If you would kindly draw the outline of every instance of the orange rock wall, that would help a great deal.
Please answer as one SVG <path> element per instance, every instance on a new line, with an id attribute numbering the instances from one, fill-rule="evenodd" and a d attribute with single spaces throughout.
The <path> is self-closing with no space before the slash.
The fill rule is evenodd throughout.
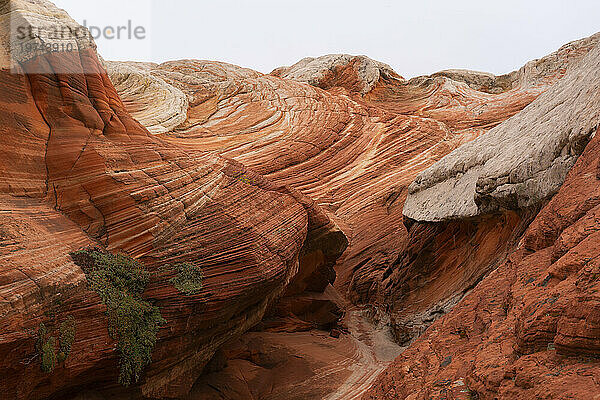
<path id="1" fill-rule="evenodd" d="M 529 227 L 519 245 L 502 265 L 488 276 L 448 314 L 435 323 L 379 377 L 363 399 L 467 399 L 471 398 L 550 399 L 565 398 L 594 399 L 600 391 L 600 363 L 597 358 L 600 347 L 600 335 L 598 307 L 598 279 L 599 273 L 597 237 L 598 228 L 597 209 L 600 202 L 600 176 L 598 168 L 600 153 L 600 139 L 597 133 L 569 174 L 558 194 L 543 208 Z"/>
<path id="2" fill-rule="evenodd" d="M 124 251 L 142 260 L 153 273 L 145 296 L 156 303 L 168 323 L 159 333 L 159 341 L 153 353 L 153 364 L 148 368 L 138 390 L 148 396 L 175 396 L 187 392 L 217 348 L 259 322 L 268 306 L 292 282 L 301 290 L 310 285 L 323 288 L 332 280 L 332 265 L 345 247 L 345 238 L 310 201 L 287 189 L 272 184 L 240 164 L 209 152 L 188 152 L 151 134 L 129 115 L 92 49 L 79 52 L 45 55 L 22 65 L 23 72 L 38 71 L 41 63 L 47 70 L 68 68 L 73 74 L 42 74 L 12 75 L 2 71 L 1 117 L 6 123 L 0 146 L 3 179 L 0 198 L 3 209 L 0 252 L 3 329 L 0 342 L 2 351 L 0 391 L 14 399 L 42 398 L 88 385 L 114 386 L 118 370 L 114 341 L 108 336 L 104 307 L 97 296 L 86 289 L 83 272 L 71 262 L 68 253 L 90 244 L 100 244 L 112 251 Z M 49 376 L 41 372 L 34 348 L 36 328 L 44 321 L 54 335 L 59 323 L 72 314 L 78 326 L 72 356 Z M 206 279 L 201 293 L 185 298 L 168 282 L 170 275 L 158 267 L 188 260 L 202 267 Z M 302 262 L 313 253 L 321 254 L 320 261 Z M 318 238 L 327 238 L 334 247 L 323 248 Z M 28 380 L 24 386 L 17 377 Z"/>

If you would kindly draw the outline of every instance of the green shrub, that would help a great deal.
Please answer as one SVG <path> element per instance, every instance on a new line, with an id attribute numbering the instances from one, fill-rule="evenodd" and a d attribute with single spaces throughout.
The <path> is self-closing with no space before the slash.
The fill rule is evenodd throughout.
<path id="1" fill-rule="evenodd" d="M 202 289 L 204 276 L 202 269 L 188 262 L 174 265 L 173 267 L 176 271 L 176 276 L 170 279 L 170 282 L 179 292 L 189 296 L 197 293 Z"/>
<path id="2" fill-rule="evenodd" d="M 54 368 L 56 363 L 55 344 L 56 341 L 54 337 L 50 337 L 42 346 L 41 357 L 41 367 L 42 371 L 48 373 L 52 372 Z"/>
<path id="3" fill-rule="evenodd" d="M 69 355 L 71 351 L 72 344 L 75 338 L 76 328 L 75 319 L 70 315 L 60 326 L 59 330 L 60 334 L 60 341 L 58 357 L 58 362 L 64 362 Z"/>
<path id="4" fill-rule="evenodd" d="M 131 296 L 125 296 L 118 306 L 109 311 L 109 317 L 112 322 L 113 336 L 117 335 L 119 339 L 117 348 L 121 354 L 119 382 L 126 386 L 130 384 L 132 380 L 137 383 L 145 366 L 152 362 L 152 350 L 156 343 L 156 336 L 159 329 L 165 322 L 160 313 L 158 308 L 141 299 Z"/>
<path id="5" fill-rule="evenodd" d="M 41 348 L 47 337 L 47 329 L 44 323 L 42 321 L 39 326 L 37 336 L 36 346 L 36 350 L 41 353 Z"/>
<path id="6" fill-rule="evenodd" d="M 47 329 L 44 323 L 42 322 L 39 327 L 38 332 L 38 336 L 36 344 L 36 349 L 41 359 L 41 368 L 43 372 L 50 373 L 54 369 L 56 362 L 55 345 L 56 340 L 53 336 L 48 337 Z"/>
<path id="7" fill-rule="evenodd" d="M 66 360 L 71 351 L 71 347 L 75 337 L 75 319 L 71 316 L 60 325 L 60 342 L 57 355 L 56 342 L 56 338 L 53 336 L 49 336 L 48 330 L 44 323 L 40 323 L 37 335 L 36 350 L 41 360 L 41 367 L 42 371 L 48 373 L 52 372 L 58 363 L 61 363 Z"/>
<path id="8" fill-rule="evenodd" d="M 86 278 L 89 286 L 101 296 L 104 302 L 114 300 L 115 293 L 132 294 L 141 294 L 149 282 L 149 272 L 136 260 L 123 254 L 114 254 L 103 251 L 97 248 L 89 248 L 72 253 L 71 255 L 77 265 L 81 266 L 86 274 Z"/>
<path id="9" fill-rule="evenodd" d="M 149 281 L 149 274 L 139 262 L 123 254 L 112 254 L 96 248 L 88 248 L 71 254 L 75 263 L 81 266 L 85 273 L 89 288 L 99 294 L 107 308 L 110 335 L 118 341 L 117 348 L 120 354 L 120 369 L 119 382 L 125 386 L 138 381 L 144 368 L 151 362 L 151 354 L 156 342 L 156 336 L 160 327 L 166 323 L 157 307 L 140 297 Z"/>

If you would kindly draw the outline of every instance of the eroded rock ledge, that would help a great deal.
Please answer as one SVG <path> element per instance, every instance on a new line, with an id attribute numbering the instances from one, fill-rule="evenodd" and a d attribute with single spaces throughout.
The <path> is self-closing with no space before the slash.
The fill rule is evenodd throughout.
<path id="1" fill-rule="evenodd" d="M 565 76 L 521 112 L 482 136 L 462 146 L 420 174 L 410 186 L 403 213 L 409 218 L 420 221 L 439 221 L 472 217 L 504 209 L 526 208 L 540 203 L 556 193 L 571 168 L 600 123 L 600 47 L 596 47 L 577 64 L 571 67 Z"/>

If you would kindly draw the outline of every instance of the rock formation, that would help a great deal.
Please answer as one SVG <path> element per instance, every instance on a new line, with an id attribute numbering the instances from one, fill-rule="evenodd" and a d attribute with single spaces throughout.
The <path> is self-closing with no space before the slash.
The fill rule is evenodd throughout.
<path id="1" fill-rule="evenodd" d="M 94 387 L 102 390 L 98 396 L 207 399 L 292 398 L 346 399 L 366 393 L 366 398 L 506 397 L 513 398 L 557 397 L 568 383 L 572 396 L 583 398 L 596 391 L 597 357 L 599 349 L 595 259 L 597 188 L 598 107 L 600 34 L 594 34 L 505 76 L 453 69 L 407 81 L 386 65 L 362 56 L 334 55 L 305 59 L 267 74 L 216 61 L 184 60 L 160 64 L 111 62 L 99 59 L 93 41 L 85 36 L 70 40 L 73 52 L 10 52 L 6 34 L 2 36 L 0 83 L 0 172 L 0 311 L 4 323 L 0 335 L 0 391 L 14 399 L 66 398 Z M 151 277 L 143 296 L 166 320 L 140 382 L 126 390 L 115 384 L 119 367 L 115 339 L 109 332 L 105 305 L 68 253 L 89 246 L 124 252 L 144 263 Z M 19 0 L 0 6 L 0 20 L 5 33 L 11 17 L 35 26 L 58 25 L 77 30 L 80 26 L 46 0 Z M 42 324 L 55 336 L 72 317 L 77 328 L 70 355 L 50 373 L 42 371 L 38 335 Z M 204 271 L 203 288 L 187 296 L 173 286 L 170 266 L 189 261 Z M 378 373 L 408 345 L 408 349 L 371 386 Z M 44 41 L 47 33 L 43 28 L 32 41 Z"/>
<path id="2" fill-rule="evenodd" d="M 598 220 L 596 216 L 600 197 L 600 176 L 598 168 L 600 153 L 600 138 L 596 134 L 568 175 L 564 185 L 533 221 L 519 245 L 502 265 L 483 280 L 447 315 L 435 323 L 379 377 L 363 399 L 466 399 L 479 398 L 524 399 L 556 399 L 561 398 L 594 399 L 600 391 L 600 363 L 597 358 L 600 347 L 598 304 Z"/>
<path id="3" fill-rule="evenodd" d="M 111 80 L 128 111 L 153 134 L 166 133 L 185 121 L 188 107 L 187 96 L 182 92 L 149 72 L 153 65 L 141 63 L 118 63 L 105 61 L 104 66 L 110 73 Z M 134 92 L 127 92 L 132 88 Z"/>
<path id="4" fill-rule="evenodd" d="M 115 387 L 119 368 L 114 339 L 109 335 L 104 305 L 85 283 L 84 273 L 71 259 L 68 253 L 88 245 L 100 245 L 111 251 L 122 251 L 143 261 L 152 274 L 145 296 L 159 307 L 167 325 L 159 331 L 152 362 L 139 385 L 130 390 L 151 397 L 175 397 L 187 392 L 219 346 L 258 323 L 272 301 L 291 288 L 322 290 L 332 279 L 332 265 L 345 247 L 345 237 L 320 210 L 300 194 L 266 180 L 238 163 L 206 151 L 189 152 L 152 135 L 129 115 L 97 57 L 92 42 L 80 42 L 73 52 L 43 53 L 12 60 L 13 74 L 5 69 L 1 72 L 1 113 L 4 123 L 0 154 L 2 173 L 0 200 L 3 209 L 0 239 L 2 333 L 0 340 L 2 351 L 0 391 L 9 398 L 30 399 L 60 396 L 88 386 Z M 60 324 L 72 316 L 78 329 L 69 358 L 49 375 L 41 370 L 35 334 L 42 323 L 55 335 Z M 45 1 L 21 1 L 1 7 L 2 22 L 18 17 L 33 24 L 48 19 L 57 25 L 73 24 L 66 14 Z M 170 273 L 163 267 L 186 261 L 192 262 L 203 270 L 205 278 L 202 290 L 192 296 L 183 296 L 169 283 Z M 3 48 L 6 55 L 8 44 L 4 35 Z"/>
<path id="5" fill-rule="evenodd" d="M 598 93 L 600 81 L 597 77 L 600 47 L 596 44 L 581 61 L 569 65 L 566 75 L 521 112 L 481 137 L 461 147 L 421 174 L 410 187 L 404 211 L 410 219 L 410 229 L 472 223 L 474 231 L 481 232 L 492 215 L 529 214 L 528 220 L 551 198 L 535 218 L 518 243 L 504 240 L 506 257 L 496 258 L 495 263 L 499 265 L 467 294 L 450 313 L 436 322 L 383 373 L 365 395 L 364 399 L 444 399 L 501 398 L 520 399 L 543 398 L 594 398 L 600 389 L 596 380 L 600 367 L 597 358 L 598 341 L 595 250 L 597 223 L 594 215 L 598 200 Z M 417 247 L 418 258 L 426 250 L 447 254 L 443 244 Z M 425 221 L 450 220 L 457 220 L 437 224 Z"/>
<path id="6" fill-rule="evenodd" d="M 420 221 L 440 221 L 450 219 L 467 218 L 504 209 L 523 209 L 540 203 L 556 192 L 600 123 L 600 94 L 597 89 L 600 84 L 600 48 L 596 47 L 579 63 L 571 67 L 566 76 L 533 102 L 523 111 L 484 135 L 461 147 L 419 175 L 411 185 L 403 212 L 409 218 Z"/>
<path id="7" fill-rule="evenodd" d="M 406 81 L 385 66 L 363 57 L 331 56 L 303 60 L 294 66 L 281 68 L 267 75 L 219 62 L 183 60 L 152 66 L 150 72 L 186 94 L 190 105 L 185 122 L 162 136 L 167 141 L 192 151 L 210 149 L 237 160 L 277 184 L 288 185 L 310 197 L 333 218 L 349 239 L 349 246 L 337 265 L 336 287 L 354 302 L 368 306 L 376 318 L 386 322 L 399 343 L 408 344 L 438 318 L 449 310 L 489 272 L 501 263 L 539 209 L 539 201 L 552 194 L 551 190 L 524 206 L 517 202 L 516 210 L 479 216 L 477 220 L 463 220 L 432 224 L 426 220 L 404 224 L 403 205 L 411 183 L 418 174 L 464 143 L 510 129 L 501 124 L 525 108 L 524 113 L 533 113 L 527 105 L 558 82 L 597 45 L 600 34 L 571 43 L 543 59 L 532 61 L 518 71 L 501 77 L 468 71 L 447 71 Z M 554 176 L 553 190 L 557 189 L 584 146 L 596 117 L 595 111 L 587 111 L 584 131 L 566 153 L 561 175 Z M 581 97 L 580 105 L 595 101 L 592 85 L 580 84 L 587 97 Z M 595 73 L 588 68 L 578 77 L 570 78 L 571 84 Z M 552 89 L 567 96 L 567 83 Z M 548 129 L 550 142 L 561 135 Z M 584 63 L 595 63 L 594 55 L 589 55 Z"/>
<path id="8" fill-rule="evenodd" d="M 274 70 L 271 74 L 282 78 L 306 83 L 324 89 L 329 89 L 335 87 L 344 87 L 354 93 L 365 95 L 374 89 L 382 79 L 404 81 L 389 65 L 373 60 L 365 56 L 353 56 L 345 54 L 336 54 L 314 58 L 308 57 L 289 67 L 281 67 Z"/>

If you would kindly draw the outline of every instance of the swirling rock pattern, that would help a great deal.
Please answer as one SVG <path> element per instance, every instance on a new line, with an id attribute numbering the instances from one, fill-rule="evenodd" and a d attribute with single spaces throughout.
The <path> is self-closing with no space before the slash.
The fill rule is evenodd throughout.
<path id="1" fill-rule="evenodd" d="M 269 394 L 257 386 L 274 378 L 263 373 L 271 363 L 261 358 L 329 344 L 331 360 L 339 366 L 327 380 L 319 372 L 328 366 L 315 350 L 304 363 L 304 389 L 315 398 L 344 385 L 332 398 L 349 392 L 356 398 L 367 388 L 379 366 L 364 375 L 349 373 L 354 356 L 345 348 L 346 336 L 338 343 L 298 331 L 334 325 L 340 311 L 325 294 L 338 273 L 336 285 L 354 301 L 373 304 L 374 315 L 386 315 L 399 341 L 408 343 L 476 286 L 437 327 L 456 317 L 471 324 L 451 327 L 462 341 L 451 355 L 427 343 L 457 344 L 455 339 L 430 328 L 380 381 L 369 395 L 424 396 L 450 391 L 536 396 L 569 381 L 596 389 L 585 374 L 597 373 L 593 361 L 587 372 L 572 354 L 597 355 L 596 273 L 593 267 L 596 194 L 595 140 L 588 146 L 560 193 L 543 211 L 520 243 L 519 238 L 536 211 L 518 209 L 437 224 L 404 220 L 404 202 L 414 177 L 461 145 L 509 127 L 529 128 L 520 115 L 502 125 L 549 89 L 559 101 L 568 83 L 583 96 L 573 109 L 557 104 L 553 121 L 568 110 L 581 117 L 571 126 L 590 128 L 595 120 L 595 71 L 576 72 L 579 64 L 595 69 L 596 36 L 567 45 L 556 53 L 503 77 L 468 71 L 450 71 L 406 81 L 384 64 L 362 57 L 337 55 L 305 60 L 267 75 L 225 63 L 187 60 L 156 64 L 124 64 L 99 61 L 92 41 L 75 41 L 76 51 L 11 57 L 0 72 L 1 154 L 0 210 L 0 310 L 5 327 L 0 335 L 0 390 L 13 399 L 61 397 L 93 384 L 112 391 L 118 370 L 114 341 L 109 337 L 101 299 L 86 288 L 83 274 L 66 253 L 90 244 L 127 252 L 145 263 L 153 275 L 145 296 L 157 304 L 167 321 L 142 381 L 125 396 L 183 397 L 218 350 L 232 351 L 235 340 L 245 341 L 239 360 L 257 375 L 249 383 L 241 372 L 227 370 L 242 394 Z M 79 328 L 70 358 L 50 375 L 42 373 L 35 350 L 35 331 L 42 321 L 53 331 L 67 316 L 73 316 Z M 201 292 L 185 298 L 168 282 L 171 276 L 161 266 L 190 260 L 205 270 L 205 284 Z M 43 20 L 74 27 L 66 14 L 42 0 L 21 0 L 16 9 L 0 8 L 2 23 L 15 14 L 32 23 Z M 582 129 L 564 155 L 571 165 L 588 140 L 590 130 Z M 551 387 L 539 382 L 542 375 L 559 373 L 562 367 L 569 373 Z M 385 380 L 397 371 L 408 377 L 402 389 Z M 239 339 L 251 326 L 264 329 Z M 258 351 L 251 342 L 278 349 Z M 10 54 L 3 36 L 2 61 Z M 416 366 L 418 350 L 428 358 Z M 521 281 L 519 273 L 532 270 L 531 276 Z M 496 264 L 501 267 L 477 284 Z M 436 382 L 434 375 L 456 380 Z M 552 358 L 555 350 L 568 360 Z"/>
<path id="2" fill-rule="evenodd" d="M 363 57 L 337 55 L 303 60 L 294 66 L 281 68 L 268 75 L 218 62 L 185 60 L 168 62 L 152 68 L 151 73 L 187 94 L 190 105 L 186 122 L 162 136 L 165 140 L 191 150 L 213 150 L 236 160 L 278 184 L 288 185 L 310 197 L 334 219 L 350 240 L 350 246 L 337 266 L 338 278 L 336 285 L 356 301 L 371 302 L 383 296 L 383 273 L 398 261 L 407 245 L 408 233 L 403 223 L 403 204 L 410 184 L 415 176 L 462 144 L 471 141 L 519 112 L 564 75 L 567 67 L 582 59 L 597 42 L 596 36 L 569 44 L 543 59 L 530 62 L 520 70 L 503 77 L 466 71 L 449 71 L 406 81 L 386 66 Z M 476 282 L 484 273 L 483 262 L 471 264 L 468 282 Z M 483 248 L 504 249 L 499 237 L 506 238 L 511 235 L 508 230 L 500 236 L 482 234 L 495 243 Z M 521 226 L 520 217 L 509 217 L 512 227 Z M 458 285 L 466 289 L 470 284 L 460 279 Z M 459 279 L 454 273 L 448 279 Z"/>
<path id="3" fill-rule="evenodd" d="M 185 93 L 190 104 L 186 122 L 160 137 L 190 151 L 211 150 L 238 161 L 277 184 L 288 185 L 314 200 L 333 219 L 349 238 L 349 247 L 337 264 L 336 287 L 357 303 L 370 304 L 377 313 L 388 314 L 398 342 L 408 344 L 430 324 L 453 307 L 481 278 L 501 262 L 535 214 L 535 210 L 508 212 L 471 221 L 450 222 L 442 225 L 413 224 L 408 232 L 404 225 L 403 208 L 409 185 L 417 175 L 458 147 L 484 134 L 519 112 L 557 82 L 597 44 L 599 35 L 569 44 L 543 59 L 532 61 L 518 71 L 501 77 L 470 71 L 447 71 L 406 81 L 387 67 L 362 57 L 336 55 L 303 60 L 294 66 L 281 68 L 267 75 L 219 62 L 192 60 L 172 61 L 153 67 L 150 72 Z"/>
<path id="4" fill-rule="evenodd" d="M 4 69 L 0 72 L 0 116 L 3 122 L 0 150 L 2 181 L 0 185 L 0 304 L 3 326 L 0 336 L 0 393 L 11 399 L 60 398 L 81 387 L 115 388 L 119 368 L 114 339 L 109 337 L 105 309 L 97 295 L 87 289 L 83 272 L 71 260 L 68 253 L 88 245 L 100 245 L 112 251 L 123 251 L 145 262 L 153 277 L 144 295 L 157 305 L 168 324 L 160 330 L 151 365 L 130 394 L 151 397 L 178 396 L 187 392 L 219 346 L 258 323 L 273 300 L 287 291 L 320 290 L 333 280 L 333 263 L 345 248 L 345 238 L 326 215 L 301 194 L 266 180 L 239 163 L 210 152 L 190 152 L 152 135 L 129 115 L 91 45 L 69 52 L 48 52 L 13 64 L 15 75 Z M 70 357 L 50 374 L 42 373 L 35 347 L 37 329 L 42 321 L 55 335 L 60 323 L 70 316 L 75 318 L 77 330 Z M 183 296 L 168 282 L 172 274 L 161 266 L 190 260 L 204 270 L 205 280 L 202 290 L 193 296 Z M 45 1 L 22 1 L 17 11 L 1 8 L 4 22 L 8 12 L 30 15 L 50 13 L 55 24 L 71 24 L 71 20 Z"/>
<path id="5" fill-rule="evenodd" d="M 121 99 L 132 116 L 146 127 L 153 134 L 165 133 L 173 129 L 185 121 L 188 107 L 187 96 L 180 90 L 168 84 L 158 77 L 153 75 L 148 71 L 152 68 L 152 64 L 136 63 L 118 63 L 106 61 L 104 65 Z M 134 88 L 133 92 L 127 91 Z"/>
<path id="6" fill-rule="evenodd" d="M 363 253 L 361 259 L 351 263 L 355 265 L 369 257 L 365 252 L 373 252 L 392 260 L 403 235 L 401 207 L 406 189 L 415 175 L 462 143 L 484 132 L 489 126 L 502 121 L 530 102 L 541 90 L 535 89 L 497 95 L 476 92 L 464 84 L 437 77 L 424 86 L 411 86 L 396 80 L 401 85 L 394 89 L 398 95 L 422 97 L 419 104 L 407 104 L 413 109 L 404 113 L 387 109 L 384 104 L 366 102 L 359 98 L 344 95 L 345 88 L 336 87 L 328 91 L 221 63 L 202 61 L 177 61 L 159 65 L 151 72 L 188 95 L 190 106 L 186 122 L 163 136 L 167 141 L 192 150 L 214 150 L 229 158 L 233 158 L 273 181 L 291 186 L 312 198 L 322 207 L 334 216 L 347 235 L 353 237 L 357 252 Z M 486 104 L 480 127 L 457 127 L 433 118 L 420 116 L 424 102 L 444 103 L 449 107 L 446 97 L 458 97 L 453 106 L 455 113 L 472 115 L 471 109 Z M 375 222 L 384 219 L 391 222 L 384 225 Z M 512 106 L 501 108 L 503 99 Z M 466 96 L 470 96 L 468 104 L 460 103 Z M 488 102 L 496 102 L 496 107 L 487 107 Z M 384 243 L 387 237 L 393 243 Z"/>

